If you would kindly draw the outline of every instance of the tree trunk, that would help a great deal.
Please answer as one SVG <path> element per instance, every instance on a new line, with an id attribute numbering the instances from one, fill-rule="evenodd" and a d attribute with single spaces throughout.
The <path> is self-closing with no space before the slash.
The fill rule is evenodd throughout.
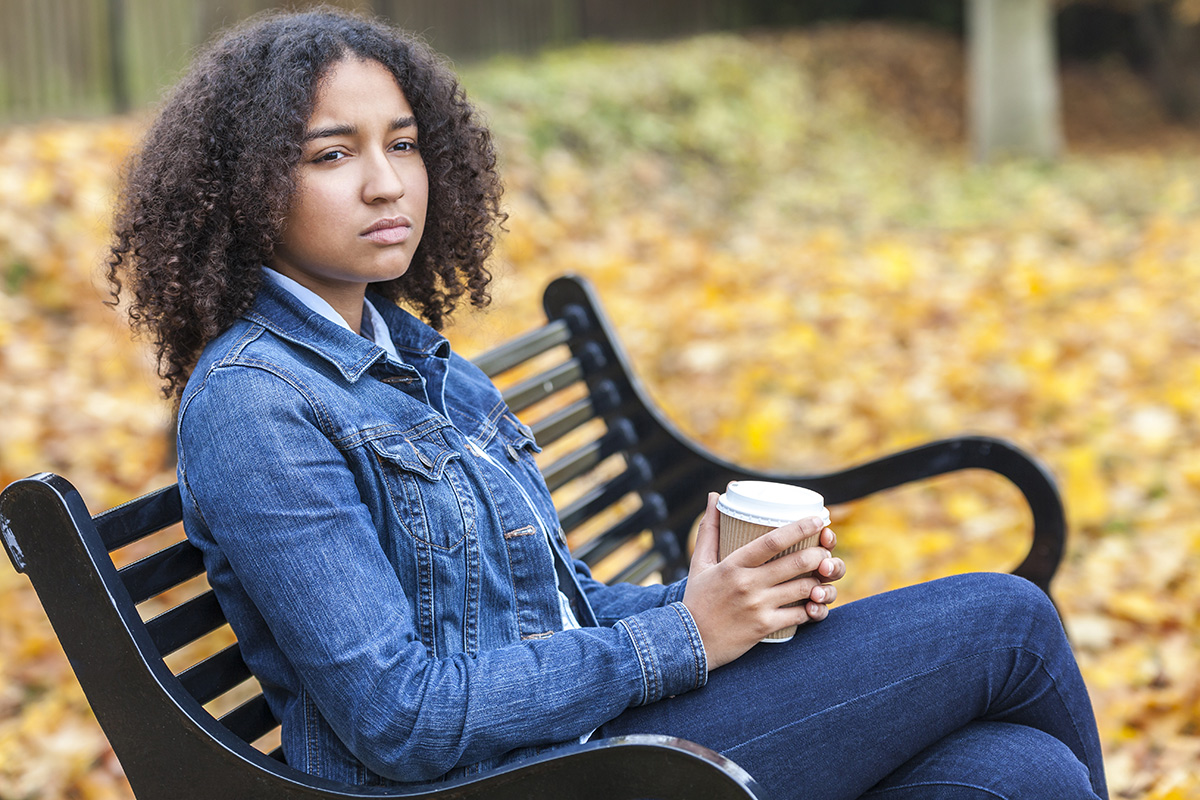
<path id="1" fill-rule="evenodd" d="M 1003 156 L 1031 157 L 1046 160 L 1055 159 L 1062 147 L 1060 105 L 1053 28 L 1053 15 L 1050 0 L 969 0 L 968 30 L 969 36 L 969 117 L 972 149 L 977 160 L 984 161 Z"/>
<path id="2" fill-rule="evenodd" d="M 1175 9 L 1173 2 L 1156 2 L 1143 5 L 1137 11 L 1137 29 L 1150 54 L 1150 77 L 1166 111 L 1172 119 L 1184 122 L 1200 121 L 1200 26 L 1187 24 Z"/>

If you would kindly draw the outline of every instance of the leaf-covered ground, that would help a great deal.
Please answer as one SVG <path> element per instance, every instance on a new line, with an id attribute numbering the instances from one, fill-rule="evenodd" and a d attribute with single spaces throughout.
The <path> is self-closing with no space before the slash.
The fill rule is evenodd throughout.
<path id="1" fill-rule="evenodd" d="M 661 45 L 579 47 L 529 60 L 495 61 L 463 70 L 468 90 L 486 109 L 502 148 L 511 218 L 496 265 L 495 303 L 486 313 L 461 313 L 450 337 L 470 354 L 536 323 L 540 290 L 554 274 L 577 271 L 595 282 L 642 378 L 677 423 L 723 457 L 796 471 L 832 469 L 928 439 L 973 431 L 1009 438 L 1038 455 L 1061 481 L 1070 523 L 1069 550 L 1054 589 L 1094 697 L 1114 798 L 1200 798 L 1200 475 L 1200 136 L 1164 123 L 1138 80 L 1113 65 L 1063 69 L 1069 154 L 1057 165 L 972 166 L 963 147 L 963 58 L 953 41 L 922 31 L 868 26 L 759 37 L 713 36 Z M 0 130 L 0 484 L 45 469 L 68 476 L 96 511 L 170 480 L 167 413 L 145 351 L 103 301 L 98 273 L 116 171 L 145 121 L 126 119 Z M 0 567 L 0 798 L 126 798 L 130 795 L 25 579 Z M 954 571 L 1011 567 L 1022 554 L 1029 516 L 1012 487 L 988 475 L 962 475 L 834 509 L 849 570 L 842 593 L 848 599 Z"/>

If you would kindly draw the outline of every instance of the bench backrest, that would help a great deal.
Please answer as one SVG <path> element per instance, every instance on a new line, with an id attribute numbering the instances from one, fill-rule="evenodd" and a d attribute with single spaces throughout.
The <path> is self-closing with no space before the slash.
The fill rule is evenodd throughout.
<path id="1" fill-rule="evenodd" d="M 208 798 L 239 796 L 294 772 L 279 763 L 278 726 L 243 660 L 214 596 L 205 584 L 200 553 L 182 536 L 179 489 L 173 485 L 92 517 L 74 487 L 58 476 L 43 474 L 10 485 L 0 496 L 0 528 L 7 553 L 19 572 L 30 562 L 30 578 L 85 691 L 139 798 L 184 796 L 200 780 Z M 553 281 L 544 294 L 548 323 L 474 359 L 500 386 L 509 405 L 533 431 L 544 450 L 539 461 L 573 552 L 606 581 L 676 580 L 687 573 L 687 539 L 709 491 L 741 477 L 780 480 L 811 486 L 832 506 L 914 480 L 961 469 L 983 468 L 1006 476 L 1021 490 L 1033 513 L 1033 535 L 1029 555 L 1015 571 L 1047 590 L 1063 551 L 1065 530 L 1062 506 L 1052 480 L 1041 466 L 1011 444 L 984 437 L 964 437 L 925 445 L 827 476 L 775 475 L 742 469 L 712 456 L 680 434 L 649 399 L 632 372 L 595 297 L 585 282 L 569 277 Z M 321 781 L 297 774 L 287 797 L 342 797 L 335 784 L 312 790 Z M 249 777 L 224 768 L 228 750 L 260 769 Z M 728 779 L 736 796 L 743 796 L 744 780 Z M 663 753 L 646 762 L 652 778 Z M 8 520 L 21 520 L 20 531 L 10 529 Z"/>

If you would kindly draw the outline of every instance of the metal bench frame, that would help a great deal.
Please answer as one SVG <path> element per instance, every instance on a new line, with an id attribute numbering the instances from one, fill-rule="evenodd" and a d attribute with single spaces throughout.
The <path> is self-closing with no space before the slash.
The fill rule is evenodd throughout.
<path id="1" fill-rule="evenodd" d="M 764 796 L 751 777 L 728 759 L 692 743 L 663 736 L 638 736 L 585 743 L 508 768 L 423 791 L 350 787 L 316 778 L 286 766 L 279 751 L 265 753 L 251 745 L 278 726 L 260 693 L 217 719 L 204 706 L 251 677 L 235 644 L 174 674 L 163 657 L 225 625 L 210 589 L 144 622 L 136 605 L 204 572 L 197 550 L 183 539 L 118 570 L 111 552 L 176 524 L 181 519 L 179 489 L 172 485 L 92 517 L 79 493 L 64 478 L 45 472 L 9 485 L 0 496 L 0 534 L 15 569 L 28 575 L 95 713 L 139 800 L 390 797 L 519 799 L 571 797 L 586 800 L 633 798 L 752 798 Z M 475 359 L 491 377 L 564 351 L 557 364 L 504 390 L 506 401 L 521 416 L 580 381 L 587 387 L 574 402 L 548 403 L 552 410 L 529 422 L 544 447 L 598 417 L 604 432 L 543 468 L 552 491 L 581 479 L 584 487 L 558 509 L 568 534 L 620 502 L 637 497 L 637 507 L 575 547 L 575 555 L 593 565 L 643 542 L 638 555 L 620 568 L 613 580 L 639 581 L 657 573 L 667 582 L 687 575 L 687 538 L 709 490 L 735 479 L 758 478 L 803 484 L 825 495 L 828 504 L 840 504 L 902 484 L 964 469 L 983 469 L 1002 474 L 1021 490 L 1033 513 L 1030 552 L 1015 571 L 1048 592 L 1066 542 L 1063 507 L 1052 477 L 1035 460 L 1007 442 L 977 435 L 938 441 L 830 475 L 781 475 L 743 469 L 715 457 L 682 435 L 652 402 L 635 377 L 591 288 L 581 279 L 566 276 L 550 283 L 544 295 L 548 323 Z M 620 465 L 616 477 L 595 478 L 600 464 Z"/>

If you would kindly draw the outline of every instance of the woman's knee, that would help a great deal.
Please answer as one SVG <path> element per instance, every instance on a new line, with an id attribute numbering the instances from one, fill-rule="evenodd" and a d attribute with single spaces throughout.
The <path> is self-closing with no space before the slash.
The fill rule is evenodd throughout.
<path id="1" fill-rule="evenodd" d="M 1008 573 L 990 572 L 978 572 L 955 575 L 935 582 L 951 585 L 954 591 L 966 597 L 992 605 L 1014 605 L 1020 607 L 1040 608 L 1047 607 L 1052 610 L 1053 606 L 1044 592 L 1028 580 Z"/>
<path id="2" fill-rule="evenodd" d="M 1096 798 L 1087 769 L 1061 741 L 1037 729 L 1023 725 L 1000 722 L 973 722 L 922 751 L 878 784 L 865 796 L 882 800 L 901 800 L 905 798 L 965 798 L 987 797 L 1012 799 L 1053 797 L 1063 800 L 1092 800 Z"/>
<path id="3" fill-rule="evenodd" d="M 1021 635 L 1037 635 L 1048 634 L 1055 637 L 1062 635 L 1062 624 L 1056 607 L 1044 592 L 1026 579 L 1003 573 L 971 573 L 943 579 L 956 615 L 960 617 L 999 626 Z"/>

